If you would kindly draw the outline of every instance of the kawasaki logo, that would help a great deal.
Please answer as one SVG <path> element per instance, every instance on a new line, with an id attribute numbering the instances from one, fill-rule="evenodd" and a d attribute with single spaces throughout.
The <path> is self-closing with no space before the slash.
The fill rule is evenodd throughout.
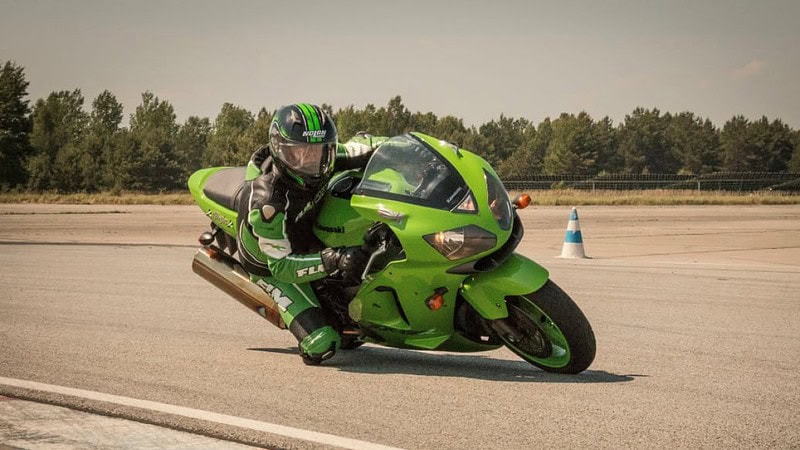
<path id="1" fill-rule="evenodd" d="M 341 226 L 326 226 L 318 223 L 314 225 L 318 229 L 322 231 L 330 233 L 343 234 L 345 233 L 345 228 Z"/>
<path id="2" fill-rule="evenodd" d="M 206 214 L 213 222 L 221 226 L 230 228 L 234 227 L 234 223 L 220 213 L 216 211 L 209 209 Z"/>
<path id="3" fill-rule="evenodd" d="M 319 138 L 323 138 L 326 136 L 327 130 L 307 130 L 302 133 L 302 136 L 306 137 Z"/>

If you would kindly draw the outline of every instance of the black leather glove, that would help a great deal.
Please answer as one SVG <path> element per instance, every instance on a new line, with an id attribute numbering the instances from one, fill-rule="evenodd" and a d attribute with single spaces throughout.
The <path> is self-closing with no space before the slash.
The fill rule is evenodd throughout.
<path id="1" fill-rule="evenodd" d="M 354 275 L 360 275 L 363 271 L 368 260 L 369 255 L 360 247 L 350 247 L 328 248 L 321 251 L 321 259 L 326 272 L 330 275 L 336 275 L 340 273 Z"/>

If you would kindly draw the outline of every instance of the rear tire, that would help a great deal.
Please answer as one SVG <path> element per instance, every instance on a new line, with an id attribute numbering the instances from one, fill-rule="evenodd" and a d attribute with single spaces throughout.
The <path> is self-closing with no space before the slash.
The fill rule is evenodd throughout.
<path id="1" fill-rule="evenodd" d="M 574 302 L 555 282 L 549 280 L 542 288 L 535 292 L 526 295 L 507 298 L 509 316 L 504 320 L 504 325 L 511 329 L 518 338 L 499 332 L 499 337 L 510 350 L 528 362 L 548 372 L 571 374 L 577 374 L 588 368 L 594 359 L 596 351 L 596 342 L 592 328 L 582 311 Z"/>

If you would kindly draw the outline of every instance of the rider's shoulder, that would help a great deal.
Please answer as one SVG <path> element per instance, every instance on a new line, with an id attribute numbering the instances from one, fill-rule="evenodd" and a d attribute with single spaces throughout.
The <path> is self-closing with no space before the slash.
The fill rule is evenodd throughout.
<path id="1" fill-rule="evenodd" d="M 278 211 L 282 211 L 285 206 L 285 193 L 281 193 L 281 185 L 276 174 L 272 170 L 254 179 L 251 183 L 251 190 L 248 201 L 250 210 L 257 209 L 262 209 L 265 205 L 269 205 L 273 207 Z"/>
<path id="2" fill-rule="evenodd" d="M 253 154 L 251 155 L 250 162 L 252 162 L 258 166 L 261 166 L 267 159 L 270 155 L 270 149 L 269 145 L 263 145 L 255 150 Z"/>
<path id="3" fill-rule="evenodd" d="M 251 156 L 248 162 L 245 177 L 246 181 L 251 181 L 270 172 L 271 160 L 269 146 L 265 145 L 258 148 Z"/>

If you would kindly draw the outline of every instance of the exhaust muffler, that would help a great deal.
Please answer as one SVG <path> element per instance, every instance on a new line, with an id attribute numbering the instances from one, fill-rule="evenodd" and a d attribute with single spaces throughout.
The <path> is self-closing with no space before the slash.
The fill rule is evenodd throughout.
<path id="1" fill-rule="evenodd" d="M 278 307 L 272 298 L 262 289 L 250 281 L 249 277 L 241 266 L 239 262 L 214 246 L 200 248 L 195 254 L 192 265 L 192 270 L 197 274 L 279 328 L 283 329 L 287 328 L 280 315 Z"/>

